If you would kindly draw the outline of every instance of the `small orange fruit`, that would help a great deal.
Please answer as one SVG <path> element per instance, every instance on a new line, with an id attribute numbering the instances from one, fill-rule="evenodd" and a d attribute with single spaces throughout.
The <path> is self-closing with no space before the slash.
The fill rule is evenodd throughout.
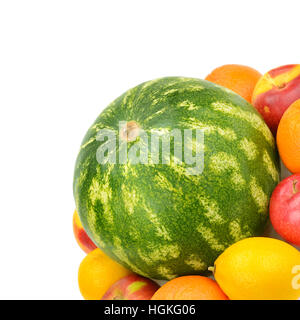
<path id="1" fill-rule="evenodd" d="M 252 96 L 255 86 L 258 81 L 262 76 L 259 72 L 252 68 L 247 66 L 233 64 L 229 64 L 217 68 L 212 71 L 205 79 L 216 84 L 223 86 L 233 91 L 241 96 L 246 100 L 251 103 Z"/>
<path id="2" fill-rule="evenodd" d="M 104 254 L 101 250 L 97 248 L 89 253 L 83 260 L 80 265 L 78 274 L 78 278 L 79 288 L 82 295 L 86 300 L 101 300 L 102 297 L 111 286 L 113 284 L 117 281 L 126 276 L 133 273 L 128 270 Z"/>
<path id="3" fill-rule="evenodd" d="M 215 281 L 209 278 L 201 276 L 193 275 L 195 276 L 184 276 L 176 278 L 168 282 L 156 291 L 151 300 L 228 300 L 228 298 L 223 292 Z"/>
<path id="4" fill-rule="evenodd" d="M 280 121 L 277 133 L 277 143 L 280 156 L 283 162 L 290 172 L 294 173 L 300 173 L 300 100 L 297 100 L 287 109 L 283 115 Z"/>

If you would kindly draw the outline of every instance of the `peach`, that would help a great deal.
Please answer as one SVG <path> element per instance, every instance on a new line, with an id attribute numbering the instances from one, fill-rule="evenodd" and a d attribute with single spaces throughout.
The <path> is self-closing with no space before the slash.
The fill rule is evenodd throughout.
<path id="1" fill-rule="evenodd" d="M 272 70 L 265 74 L 257 83 L 252 96 L 252 103 L 262 116 L 275 137 L 279 123 L 284 113 L 290 105 L 300 98 L 300 65 L 293 64 L 280 67 Z"/>
<path id="2" fill-rule="evenodd" d="M 131 274 L 121 279 L 112 285 L 108 291 L 106 292 L 102 298 L 102 300 L 150 300 L 154 294 L 159 288 L 158 284 L 151 280 L 135 274 Z"/>
<path id="3" fill-rule="evenodd" d="M 73 216 L 73 230 L 75 238 L 78 244 L 84 252 L 88 254 L 90 252 L 97 248 L 96 246 L 89 237 L 85 231 L 82 225 L 78 214 L 76 210 L 75 209 Z"/>

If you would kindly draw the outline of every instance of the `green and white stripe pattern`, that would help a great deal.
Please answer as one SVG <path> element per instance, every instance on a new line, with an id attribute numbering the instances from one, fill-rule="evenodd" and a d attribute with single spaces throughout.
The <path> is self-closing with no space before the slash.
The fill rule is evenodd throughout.
<path id="1" fill-rule="evenodd" d="M 74 195 L 77 209 L 84 227 L 88 234 L 103 251 L 117 261 L 133 271 L 145 276 L 158 279 L 170 279 L 180 275 L 205 273 L 208 266 L 212 266 L 219 254 L 234 242 L 246 237 L 260 235 L 263 231 L 268 218 L 268 206 L 270 196 L 279 179 L 279 162 L 274 140 L 268 128 L 260 116 L 252 106 L 239 96 L 230 91 L 206 81 L 188 78 L 169 77 L 146 82 L 128 91 L 117 99 L 102 112 L 88 131 L 83 141 L 76 163 L 74 178 Z M 109 129 L 118 132 L 120 121 L 135 121 L 147 134 L 154 130 L 169 132 L 173 129 L 202 129 L 204 133 L 204 172 L 200 175 L 187 175 L 186 164 L 152 164 L 98 164 L 96 157 L 97 150 L 102 143 L 95 138 L 100 129 Z M 129 142 L 128 149 L 133 145 Z"/>

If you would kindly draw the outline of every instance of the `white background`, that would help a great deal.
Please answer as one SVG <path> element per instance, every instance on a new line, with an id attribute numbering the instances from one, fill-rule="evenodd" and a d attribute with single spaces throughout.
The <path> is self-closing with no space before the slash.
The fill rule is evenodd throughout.
<path id="1" fill-rule="evenodd" d="M 86 131 L 104 107 L 126 90 L 144 81 L 163 76 L 185 76 L 203 78 L 215 67 L 229 63 L 245 64 L 254 67 L 263 73 L 274 67 L 290 63 L 299 63 L 299 1 L 212 1 L 177 1 L 173 0 L 127 1 L 63 1 L 23 1 L 5 0 L 0 2 L 0 132 L 1 136 L 0 179 L 1 218 L 0 223 L 0 299 L 81 299 L 77 283 L 77 270 L 84 254 L 74 241 L 72 230 L 72 217 L 74 206 L 72 191 L 73 167 L 81 141 Z"/>

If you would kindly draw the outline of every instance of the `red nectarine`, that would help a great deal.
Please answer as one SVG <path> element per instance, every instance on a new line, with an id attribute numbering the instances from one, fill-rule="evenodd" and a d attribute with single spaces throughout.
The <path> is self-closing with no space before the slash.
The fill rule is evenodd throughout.
<path id="1" fill-rule="evenodd" d="M 287 65 L 272 70 L 265 74 L 257 83 L 253 93 L 252 103 L 262 116 L 274 135 L 276 134 L 279 123 L 284 113 L 291 104 L 300 98 L 300 65 Z"/>
<path id="2" fill-rule="evenodd" d="M 272 195 L 270 203 L 270 218 L 274 228 L 284 239 L 293 244 L 300 246 L 300 174 L 295 174 L 283 180 L 275 189 Z"/>

